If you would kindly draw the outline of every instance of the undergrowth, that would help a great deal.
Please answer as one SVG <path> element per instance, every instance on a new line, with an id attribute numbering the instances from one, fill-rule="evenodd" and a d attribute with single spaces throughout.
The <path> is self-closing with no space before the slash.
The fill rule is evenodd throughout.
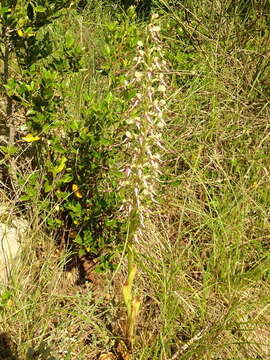
<path id="1" fill-rule="evenodd" d="M 156 0 L 151 2 L 151 11 L 159 14 L 163 56 L 167 65 L 161 70 L 166 78 L 165 102 L 161 104 L 166 118 L 159 150 L 160 160 L 157 193 L 147 206 L 148 216 L 138 238 L 134 243 L 134 259 L 138 268 L 135 280 L 136 295 L 141 298 L 141 309 L 138 316 L 135 345 L 130 358 L 155 360 L 198 359 L 229 360 L 268 359 L 270 352 L 269 278 L 270 274 L 269 247 L 270 234 L 269 143 L 269 1 L 176 1 Z M 127 144 L 131 141 L 136 144 L 125 121 L 139 88 L 127 90 L 126 75 L 134 72 L 134 77 L 141 81 L 141 71 L 135 75 L 134 59 L 138 44 L 144 43 L 150 17 L 137 2 L 137 11 L 125 9 L 125 2 L 87 1 L 77 9 L 73 9 L 48 27 L 57 44 L 58 35 L 71 34 L 70 43 L 78 47 L 83 71 L 65 74 L 68 84 L 62 94 L 64 110 L 54 128 L 47 132 L 30 130 L 41 140 L 25 145 L 17 141 L 17 169 L 20 182 L 13 192 L 13 202 L 7 194 L 6 171 L 2 171 L 1 199 L 16 213 L 29 220 L 28 234 L 23 242 L 22 254 L 8 286 L 2 286 L 0 336 L 0 357 L 14 359 L 107 359 L 129 359 L 120 345 L 125 333 L 125 311 L 121 297 L 127 265 L 123 255 L 127 225 L 120 209 L 124 199 L 118 188 L 129 168 Z M 79 259 L 72 256 L 79 251 L 81 257 L 93 262 L 96 269 L 106 273 L 88 272 L 91 282 L 82 282 Z M 41 150 L 34 162 L 24 153 L 36 146 Z M 5 155 L 1 164 L 5 166 L 14 154 L 3 149 Z M 142 102 L 146 112 L 148 104 L 146 95 Z M 55 239 L 65 239 L 60 248 Z"/>

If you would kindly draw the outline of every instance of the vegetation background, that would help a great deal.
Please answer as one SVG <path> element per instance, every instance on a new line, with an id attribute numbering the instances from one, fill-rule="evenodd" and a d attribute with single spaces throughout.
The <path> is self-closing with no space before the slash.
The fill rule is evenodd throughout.
<path id="1" fill-rule="evenodd" d="M 15 215 L 28 220 L 29 228 L 23 237 L 21 258 L 14 266 L 9 285 L 1 286 L 0 309 L 0 359 L 66 359 L 147 359 L 155 360 L 198 359 L 229 360 L 268 359 L 270 354 L 270 251 L 269 118 L 270 0 L 195 0 L 109 1 L 88 0 L 74 1 L 1 1 L 1 73 L 1 200 L 9 212 L 1 216 L 1 222 L 8 222 Z M 155 59 L 148 50 L 153 48 L 148 31 L 153 13 L 159 14 L 161 53 L 156 57 L 167 62 L 162 72 L 167 90 L 156 95 L 165 99 L 161 146 L 154 150 L 161 159 L 159 182 L 154 201 L 147 200 L 148 211 L 145 226 L 133 248 L 138 269 L 135 279 L 135 291 L 142 301 L 137 321 L 135 346 L 131 352 L 124 348 L 126 313 L 121 291 L 126 279 L 125 245 L 128 219 L 119 209 L 127 195 L 119 191 L 123 171 L 130 163 L 130 153 L 124 151 L 129 134 L 125 117 L 138 93 L 147 94 L 147 85 L 144 81 L 135 83 L 134 88 L 126 88 L 126 82 L 139 77 L 134 68 L 138 41 L 142 43 L 147 54 L 146 70 Z M 7 75 L 4 64 L 7 47 L 10 51 Z M 143 168 L 145 175 L 152 176 L 151 166 Z M 150 100 L 145 100 L 142 105 L 147 109 Z M 12 15 L 12 5 L 20 9 Z"/>

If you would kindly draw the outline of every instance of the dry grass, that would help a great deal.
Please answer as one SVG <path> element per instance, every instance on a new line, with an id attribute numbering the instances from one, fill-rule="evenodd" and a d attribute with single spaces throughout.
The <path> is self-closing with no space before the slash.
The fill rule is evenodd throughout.
<path id="1" fill-rule="evenodd" d="M 78 277 L 76 270 L 66 272 L 65 268 L 69 257 L 66 253 L 61 255 L 51 240 L 41 234 L 35 234 L 31 231 L 27 240 L 23 245 L 21 260 L 20 264 L 14 268 L 11 281 L 7 289 L 12 294 L 5 308 L 1 313 L 1 319 L 0 332 L 11 338 L 17 350 L 19 359 L 25 359 L 28 352 L 35 351 L 35 359 L 46 354 L 42 349 L 43 345 L 51 350 L 51 355 L 58 359 L 66 359 L 66 354 L 70 354 L 74 358 L 78 359 L 93 358 L 101 351 L 111 347 L 112 335 L 106 327 L 108 323 L 106 320 L 113 316 L 113 308 L 108 302 L 106 292 L 97 294 L 91 286 L 80 286 L 76 284 Z"/>

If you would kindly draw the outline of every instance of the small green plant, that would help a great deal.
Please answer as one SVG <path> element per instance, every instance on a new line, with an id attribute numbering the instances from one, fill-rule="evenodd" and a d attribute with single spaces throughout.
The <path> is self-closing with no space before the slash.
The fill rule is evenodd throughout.
<path id="1" fill-rule="evenodd" d="M 1 294 L 0 299 L 0 311 L 5 309 L 8 305 L 11 300 L 12 296 L 12 292 L 8 290 L 6 290 Z"/>

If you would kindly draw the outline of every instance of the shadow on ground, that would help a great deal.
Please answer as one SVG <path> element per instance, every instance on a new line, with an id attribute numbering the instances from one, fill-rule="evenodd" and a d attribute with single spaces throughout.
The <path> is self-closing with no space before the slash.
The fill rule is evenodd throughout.
<path id="1" fill-rule="evenodd" d="M 40 344 L 38 348 L 34 349 L 35 348 L 29 348 L 27 352 L 26 357 L 23 359 L 19 358 L 17 353 L 15 344 L 12 341 L 9 336 L 5 333 L 0 333 L 0 360 L 37 360 L 35 359 L 44 360 L 58 360 L 53 356 L 51 354 L 51 350 L 44 342 Z"/>
<path id="2" fill-rule="evenodd" d="M 8 335 L 4 333 L 1 333 L 0 336 L 0 360 L 19 360 L 17 352 L 14 349 L 14 345 Z"/>
<path id="3" fill-rule="evenodd" d="M 26 359 L 24 360 L 33 360 L 37 359 L 44 360 L 58 360 L 53 356 L 51 354 L 51 350 L 44 341 L 39 345 L 39 347 L 35 349 L 31 348 L 29 348 L 27 352 Z"/>

